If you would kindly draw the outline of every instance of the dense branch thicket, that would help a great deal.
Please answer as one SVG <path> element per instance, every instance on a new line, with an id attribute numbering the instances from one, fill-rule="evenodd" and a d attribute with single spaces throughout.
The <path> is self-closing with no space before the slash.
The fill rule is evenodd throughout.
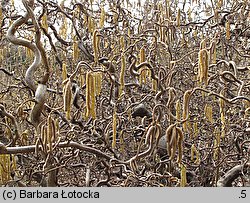
<path id="1" fill-rule="evenodd" d="M 204 1 L 200 0 L 174 1 L 155 1 L 151 0 L 139 1 L 117 1 L 101 0 L 77 1 L 73 0 L 63 1 L 22 0 L 22 4 L 18 7 L 11 1 L 2 1 L 0 11 L 0 185 L 13 186 L 196 186 L 250 186 L 250 125 L 250 2 L 246 0 L 233 1 L 229 0 Z"/>

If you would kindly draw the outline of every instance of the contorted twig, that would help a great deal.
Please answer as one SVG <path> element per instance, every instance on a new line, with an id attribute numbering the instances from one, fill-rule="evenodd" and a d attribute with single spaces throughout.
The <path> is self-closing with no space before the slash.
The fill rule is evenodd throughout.
<path id="1" fill-rule="evenodd" d="M 244 166 L 245 165 L 238 165 L 236 166 L 231 169 L 222 177 L 218 180 L 217 185 L 219 187 L 230 187 L 232 186 L 232 182 L 236 179 L 242 174 L 242 170 Z M 250 166 L 249 162 L 247 165 L 246 163 L 246 167 L 250 167 Z"/>
<path id="2" fill-rule="evenodd" d="M 46 97 L 47 86 L 46 86 L 49 76 L 49 72 L 50 72 L 47 58 L 43 47 L 40 41 L 41 37 L 41 33 L 33 12 L 32 9 L 34 5 L 34 0 L 26 1 L 28 0 L 23 0 L 22 2 L 25 7 L 27 11 L 23 17 L 21 17 L 14 22 L 13 23 L 8 30 L 7 37 L 9 41 L 16 45 L 20 45 L 32 50 L 35 57 L 33 62 L 26 72 L 25 76 L 25 80 L 27 84 L 35 93 L 35 97 L 36 103 L 33 108 L 31 114 L 31 122 L 36 126 L 39 124 L 41 115 Z M 36 31 L 35 40 L 35 44 L 25 39 L 15 37 L 15 33 L 20 26 L 28 21 L 29 18 L 31 18 Z M 42 59 L 46 69 L 46 73 L 40 82 L 37 88 L 36 87 L 34 79 L 34 74 L 36 70 L 37 70 L 41 63 L 41 59 Z"/>

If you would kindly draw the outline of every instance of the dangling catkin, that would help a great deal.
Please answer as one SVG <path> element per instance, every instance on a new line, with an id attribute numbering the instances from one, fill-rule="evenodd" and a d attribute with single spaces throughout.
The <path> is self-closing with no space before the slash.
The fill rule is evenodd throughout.
<path id="1" fill-rule="evenodd" d="M 178 155 L 177 162 L 180 163 L 182 162 L 183 149 L 183 145 L 182 145 L 184 137 L 183 133 L 181 129 L 182 128 L 176 127 L 178 138 L 177 142 L 178 148 Z"/>
<path id="2" fill-rule="evenodd" d="M 221 137 L 224 138 L 226 133 L 225 130 L 226 126 L 225 111 L 225 103 L 224 99 L 220 98 L 219 99 L 220 114 L 221 128 Z M 223 91 L 222 92 L 221 90 L 220 95 L 223 96 Z"/>
<path id="3" fill-rule="evenodd" d="M 47 13 L 46 11 L 42 17 L 42 26 L 46 31 L 47 33 L 48 31 L 48 22 L 47 17 Z"/>
<path id="4" fill-rule="evenodd" d="M 180 8 L 178 8 L 177 16 L 176 21 L 177 27 L 180 27 L 180 20 L 181 22 L 180 16 L 181 12 L 180 14 Z"/>
<path id="5" fill-rule="evenodd" d="M 207 87 L 208 84 L 208 72 L 209 60 L 208 51 L 205 49 L 203 49 L 199 51 L 199 78 L 200 82 L 204 82 Z"/>
<path id="6" fill-rule="evenodd" d="M 103 5 L 101 8 L 100 21 L 99 25 L 101 29 L 103 28 L 105 21 L 105 14 L 106 16 L 105 11 Z"/>
<path id="7" fill-rule="evenodd" d="M 176 103 L 176 108 L 175 106 L 176 110 L 176 116 L 177 120 L 180 120 L 181 118 L 181 104 L 179 98 Z"/>
<path id="8" fill-rule="evenodd" d="M 51 151 L 52 147 L 52 138 L 54 131 L 52 121 L 52 120 L 50 113 L 47 119 L 47 133 L 46 137 L 47 135 L 47 140 L 49 144 L 49 151 Z"/>
<path id="9" fill-rule="evenodd" d="M 177 146 L 177 133 L 176 126 L 174 126 L 172 130 L 172 133 L 169 145 L 171 149 L 171 154 L 168 156 L 170 156 L 170 160 L 173 160 L 176 152 Z"/>
<path id="10" fill-rule="evenodd" d="M 102 84 L 102 73 L 100 72 L 95 72 L 94 74 L 95 88 L 95 96 L 99 96 L 101 92 Z"/>
<path id="11" fill-rule="evenodd" d="M 69 121 L 70 119 L 71 104 L 72 102 L 72 95 L 71 82 L 69 79 L 68 81 L 64 87 L 63 92 L 64 108 L 64 110 L 66 114 L 66 117 Z"/>
<path id="12" fill-rule="evenodd" d="M 140 70 L 140 74 L 139 79 L 140 84 L 145 83 L 146 83 L 147 68 L 146 67 L 142 67 Z M 146 58 L 145 53 L 145 49 L 142 47 L 140 50 L 139 57 L 140 61 L 138 62 L 142 63 L 145 62 Z"/>
<path id="13" fill-rule="evenodd" d="M 228 20 L 226 23 L 226 39 L 229 40 L 230 38 L 230 24 Z"/>
<path id="14" fill-rule="evenodd" d="M 63 62 L 62 67 L 62 78 L 64 82 L 67 78 L 67 66 L 65 62 Z"/>
<path id="15" fill-rule="evenodd" d="M 119 81 L 120 82 L 119 93 L 119 98 L 122 93 L 124 89 L 125 85 L 125 78 L 126 62 L 125 56 L 126 55 L 122 54 L 121 59 L 121 69 Z"/>
<path id="16" fill-rule="evenodd" d="M 181 176 L 180 187 L 185 187 L 187 183 L 186 172 L 186 166 L 183 164 L 181 164 Z"/>
<path id="17" fill-rule="evenodd" d="M 79 57 L 79 53 L 78 42 L 75 38 L 73 42 L 73 61 L 77 62 L 77 61 Z"/>
<path id="18" fill-rule="evenodd" d="M 89 72 L 87 72 L 86 77 L 86 118 L 89 118 L 90 116 L 94 119 L 96 118 L 95 103 L 95 83 L 93 75 L 93 73 Z"/>
<path id="19" fill-rule="evenodd" d="M 155 93 L 157 90 L 157 80 L 153 79 L 152 80 L 152 89 Z"/>
<path id="20" fill-rule="evenodd" d="M 194 144 L 192 144 L 191 149 L 191 161 L 194 161 L 195 164 L 199 164 L 200 162 L 200 155 L 197 149 Z M 194 160 L 194 154 L 196 158 L 195 162 Z"/>
<path id="21" fill-rule="evenodd" d="M 212 112 L 213 114 L 212 110 L 212 106 L 208 104 L 206 104 L 204 109 L 205 115 L 209 122 L 212 123 L 213 123 L 213 117 Z"/>
<path id="22" fill-rule="evenodd" d="M 214 40 L 211 44 L 210 53 L 210 62 L 215 64 L 216 62 L 216 43 Z"/>
<path id="23" fill-rule="evenodd" d="M 97 30 L 94 30 L 93 37 L 93 45 L 94 55 L 94 59 L 96 63 L 98 62 L 99 52 L 99 41 L 98 37 L 99 39 L 98 32 Z"/>
<path id="24" fill-rule="evenodd" d="M 67 37 L 67 32 L 68 28 L 67 19 L 65 15 L 63 15 L 62 18 L 62 23 L 59 29 L 59 35 L 62 36 L 63 39 L 66 39 Z"/>
<path id="25" fill-rule="evenodd" d="M 193 128 L 193 133 L 195 139 L 197 137 L 199 132 L 198 125 L 197 118 L 194 119 Z"/>
<path id="26" fill-rule="evenodd" d="M 91 109 L 90 113 L 91 111 L 91 116 L 94 120 L 96 118 L 96 114 L 95 103 L 95 96 L 96 92 L 95 83 L 95 79 L 92 73 L 90 79 L 90 85 L 91 83 L 90 88 L 90 93 L 91 103 L 90 105 Z"/>
<path id="27" fill-rule="evenodd" d="M 125 51 L 125 40 L 123 34 L 120 38 L 120 44 L 122 53 L 123 52 Z"/>
<path id="28" fill-rule="evenodd" d="M 186 120 L 188 118 L 189 110 L 189 103 L 192 90 L 188 90 L 184 93 L 183 100 L 183 120 Z M 187 131 L 187 122 L 185 122 L 187 121 L 183 122 L 183 129 L 186 133 Z"/>
<path id="29" fill-rule="evenodd" d="M 0 6 L 0 21 L 1 23 L 3 19 L 2 8 L 0 4 Z"/>
<path id="30" fill-rule="evenodd" d="M 88 29 L 90 33 L 93 33 L 95 29 L 95 23 L 93 18 L 92 17 L 88 17 L 87 20 L 88 25 Z"/>
<path id="31" fill-rule="evenodd" d="M 173 132 L 174 124 L 170 125 L 166 130 L 166 134 L 167 148 L 168 155 L 171 156 L 171 155 L 172 145 L 171 147 L 170 142 L 172 138 L 173 133 L 171 132 Z"/>
<path id="32" fill-rule="evenodd" d="M 87 71 L 86 78 L 86 120 L 90 115 L 91 102 L 90 93 L 90 84 L 91 86 L 90 81 L 90 74 L 92 73 L 88 72 Z"/>

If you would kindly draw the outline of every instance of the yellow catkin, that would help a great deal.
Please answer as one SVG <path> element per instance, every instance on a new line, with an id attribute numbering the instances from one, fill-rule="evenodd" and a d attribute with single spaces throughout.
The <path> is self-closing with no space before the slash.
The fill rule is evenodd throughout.
<path id="1" fill-rule="evenodd" d="M 93 73 L 89 72 L 86 75 L 86 118 L 92 117 L 94 119 L 96 118 L 95 101 L 95 81 L 93 75 Z"/>
<path id="2" fill-rule="evenodd" d="M 55 132 L 58 133 L 60 132 L 60 129 L 59 118 L 56 118 L 55 121 Z"/>
<path id="3" fill-rule="evenodd" d="M 128 26 L 127 33 L 129 39 L 131 36 L 131 31 L 129 27 Z"/>
<path id="4" fill-rule="evenodd" d="M 15 155 L 9 155 L 12 157 L 11 166 L 11 170 L 14 171 L 17 169 L 16 163 L 16 159 Z"/>
<path id="5" fill-rule="evenodd" d="M 63 63 L 62 66 L 62 79 L 64 82 L 67 78 L 67 67 L 66 63 Z"/>
<path id="6" fill-rule="evenodd" d="M 79 6 L 77 6 L 77 7 L 73 12 L 73 18 L 77 19 L 81 18 L 80 17 L 81 10 Z"/>
<path id="7" fill-rule="evenodd" d="M 173 131 L 174 125 L 173 124 L 169 126 L 166 130 L 166 135 L 165 133 L 167 144 L 167 151 L 169 156 L 171 156 L 172 143 L 170 143 L 171 141 L 172 138 L 173 140 Z"/>
<path id="8" fill-rule="evenodd" d="M 180 25 L 180 21 L 181 21 L 180 17 L 181 11 L 180 13 L 180 8 L 178 8 L 176 22 L 178 28 Z"/>
<path id="9" fill-rule="evenodd" d="M 94 72 L 95 87 L 95 96 L 99 96 L 101 92 L 102 84 L 102 73 L 100 72 L 96 72 L 95 74 Z"/>
<path id="10" fill-rule="evenodd" d="M 91 109 L 90 105 L 91 103 L 90 99 L 91 101 L 90 94 L 90 74 L 92 73 L 88 72 L 87 71 L 86 78 L 86 120 L 90 115 L 90 107 Z"/>
<path id="11" fill-rule="evenodd" d="M 104 26 L 106 13 L 105 15 L 105 11 L 103 5 L 101 8 L 100 20 L 99 24 L 100 28 L 103 28 Z"/>
<path id="12" fill-rule="evenodd" d="M 3 49 L 0 48 L 0 62 L 1 64 L 4 59 L 3 50 Z M 1 34 L 1 33 L 0 32 L 0 34 Z"/>
<path id="13" fill-rule="evenodd" d="M 79 54 L 78 41 L 75 39 L 74 38 L 73 45 L 73 61 L 77 62 L 79 58 Z"/>
<path id="14" fill-rule="evenodd" d="M 223 3 L 224 5 L 223 0 L 219 0 L 217 3 L 217 6 L 216 6 L 219 10 L 222 6 L 223 8 Z"/>
<path id="15" fill-rule="evenodd" d="M 26 55 L 27 59 L 33 59 L 34 55 L 31 49 L 30 49 L 26 47 L 25 49 L 26 51 Z M 29 38 L 30 40 L 33 38 Z"/>
<path id="16" fill-rule="evenodd" d="M 7 127 L 6 127 L 4 132 L 5 136 L 9 139 L 11 139 L 12 135 L 11 129 Z"/>
<path id="17" fill-rule="evenodd" d="M 71 82 L 69 79 L 68 81 L 64 87 L 63 92 L 64 108 L 64 112 L 66 113 L 66 117 L 69 121 L 70 119 L 71 104 L 72 102 L 72 95 Z"/>
<path id="18" fill-rule="evenodd" d="M 189 7 L 188 12 L 188 19 L 191 23 L 192 19 L 192 14 L 191 7 Z"/>
<path id="19" fill-rule="evenodd" d="M 90 110 L 91 114 L 91 116 L 94 120 L 96 117 L 95 101 L 96 90 L 95 86 L 96 88 L 95 83 L 95 79 L 93 75 L 94 74 L 91 74 L 91 78 L 90 83 L 91 84 L 90 87 L 90 94 L 91 102 L 90 107 L 91 105 L 91 112 Z"/>
<path id="20" fill-rule="evenodd" d="M 195 151 L 196 159 L 194 163 L 196 164 L 200 164 L 200 153 L 199 152 L 195 147 Z"/>
<path id="21" fill-rule="evenodd" d="M 47 13 L 46 11 L 42 17 L 42 26 L 46 31 L 47 33 L 48 31 L 48 22 L 47 17 Z"/>
<path id="22" fill-rule="evenodd" d="M 206 49 L 206 45 L 207 39 L 206 38 L 204 39 L 200 42 L 200 50 L 205 49 Z"/>
<path id="23" fill-rule="evenodd" d="M 177 163 L 181 163 L 182 162 L 183 148 L 183 144 L 182 146 L 183 142 L 184 136 L 182 131 L 181 128 L 177 127 L 176 130 L 177 128 L 178 139 L 177 143 L 178 147 L 178 154 Z"/>
<path id="24" fill-rule="evenodd" d="M 158 87 L 157 83 L 157 80 L 153 79 L 152 80 L 152 89 L 155 93 L 157 90 L 157 85 Z"/>
<path id="25" fill-rule="evenodd" d="M 56 136 L 54 135 L 55 131 L 53 124 L 53 121 L 51 116 L 50 113 L 47 119 L 47 139 L 49 146 L 49 151 L 52 151 L 52 137 Z"/>
<path id="26" fill-rule="evenodd" d="M 13 10 L 15 7 L 15 5 L 14 0 L 11 0 L 11 6 Z"/>
<path id="27" fill-rule="evenodd" d="M 175 156 L 177 145 L 177 132 L 176 127 L 175 125 L 172 129 L 171 139 L 170 140 L 169 145 L 169 149 L 168 151 L 170 152 L 169 157 L 170 155 L 170 160 L 173 160 Z"/>
<path id="28" fill-rule="evenodd" d="M 210 63 L 216 63 L 216 42 L 213 40 L 210 45 L 209 55 L 210 61 Z"/>
<path id="29" fill-rule="evenodd" d="M 181 164 L 181 176 L 180 187 L 185 187 L 187 183 L 186 172 L 186 166 L 183 164 Z"/>
<path id="30" fill-rule="evenodd" d="M 64 14 L 62 18 L 62 23 L 59 29 L 59 35 L 64 39 L 68 38 L 67 37 L 67 32 L 68 28 L 67 19 Z"/>
<path id="31" fill-rule="evenodd" d="M 2 8 L 0 4 L 0 22 L 2 22 L 3 18 Z"/>
<path id="32" fill-rule="evenodd" d="M 46 152 L 47 154 L 47 142 L 48 144 L 47 137 L 47 126 L 43 125 L 42 124 L 41 131 L 41 138 L 43 143 L 44 149 L 43 148 L 45 154 Z"/>
<path id="33" fill-rule="evenodd" d="M 125 85 L 125 78 L 126 62 L 125 56 L 126 55 L 122 54 L 121 59 L 121 69 L 119 81 L 120 82 L 119 93 L 119 98 L 122 93 L 124 89 Z"/>
<path id="34" fill-rule="evenodd" d="M 221 98 L 219 98 L 220 115 L 221 127 L 221 137 L 224 138 L 226 133 L 225 131 L 226 125 L 225 110 L 225 101 Z M 223 96 L 223 92 L 221 90 L 220 95 Z"/>
<path id="35" fill-rule="evenodd" d="M 208 83 L 208 74 L 209 60 L 208 51 L 205 49 L 203 49 L 199 51 L 199 68 L 198 75 L 200 83 L 204 82 L 204 83 L 207 87 Z"/>
<path id="36" fill-rule="evenodd" d="M 113 24 L 116 25 L 118 24 L 118 16 L 119 18 L 118 13 L 115 12 L 113 15 Z"/>
<path id="37" fill-rule="evenodd" d="M 7 154 L 3 154 L 1 155 L 0 156 L 0 182 L 2 185 L 7 183 L 11 178 L 10 174 L 11 170 L 10 157 L 11 156 Z"/>
<path id="38" fill-rule="evenodd" d="M 113 119 L 112 128 L 113 130 L 112 139 L 113 137 L 112 142 L 112 149 L 115 149 L 116 145 L 116 141 L 117 127 L 117 118 L 116 111 L 116 107 L 114 108 Z"/>
<path id="39" fill-rule="evenodd" d="M 48 125 L 47 130 L 47 138 L 49 145 L 49 151 L 53 150 L 52 149 L 52 136 L 53 132 L 52 121 L 51 115 L 49 115 L 47 119 L 47 127 Z"/>
<path id="40" fill-rule="evenodd" d="M 167 28 L 166 27 L 162 27 L 161 30 L 161 41 L 165 43 L 166 43 L 166 34 Z"/>
<path id="41" fill-rule="evenodd" d="M 215 46 L 212 57 L 213 59 L 212 61 L 215 65 L 216 63 L 217 52 L 216 49 L 216 44 Z"/>
<path id="42" fill-rule="evenodd" d="M 197 149 L 194 144 L 191 146 L 191 161 L 194 161 L 195 164 L 199 164 L 200 162 L 200 155 Z M 196 158 L 195 162 L 194 160 L 194 154 Z"/>
<path id="43" fill-rule="evenodd" d="M 125 40 L 123 34 L 120 38 L 120 44 L 122 53 L 123 52 L 125 51 Z"/>
<path id="44" fill-rule="evenodd" d="M 95 29 L 95 22 L 93 18 L 92 17 L 88 17 L 87 21 L 88 25 L 88 29 L 90 33 L 93 33 Z"/>
<path id="45" fill-rule="evenodd" d="M 29 134 L 30 134 L 29 130 L 26 129 L 21 135 L 21 141 L 22 145 L 26 146 L 27 144 L 28 146 L 28 142 Z"/>
<path id="46" fill-rule="evenodd" d="M 176 107 L 176 116 L 177 120 L 180 120 L 181 118 L 181 105 L 180 100 L 177 100 L 176 105 L 175 109 Z"/>
<path id="47" fill-rule="evenodd" d="M 213 114 L 212 110 L 212 106 L 210 104 L 206 104 L 204 109 L 205 115 L 207 119 L 210 123 L 213 123 L 213 119 L 212 112 Z"/>
<path id="48" fill-rule="evenodd" d="M 194 156 L 195 150 L 195 146 L 196 145 L 192 144 L 191 149 L 191 161 L 194 161 Z"/>
<path id="49" fill-rule="evenodd" d="M 195 139 L 198 135 L 199 133 L 197 118 L 196 117 L 193 124 L 193 133 Z"/>
<path id="50" fill-rule="evenodd" d="M 80 77 L 80 87 L 83 87 L 85 83 L 85 75 L 81 74 Z"/>
<path id="51" fill-rule="evenodd" d="M 184 93 L 183 100 L 183 120 L 186 120 L 188 117 L 189 105 L 190 97 L 192 90 L 188 90 Z M 187 131 L 187 122 L 185 122 L 187 121 L 183 122 L 183 129 L 186 133 Z"/>
<path id="52" fill-rule="evenodd" d="M 226 25 L 226 39 L 229 40 L 230 38 L 230 24 L 227 20 L 225 27 Z"/>
<path id="53" fill-rule="evenodd" d="M 146 67 L 142 67 L 140 70 L 140 75 L 139 80 L 140 84 L 145 83 L 146 83 L 146 79 L 148 74 L 148 68 Z M 139 63 L 142 63 L 146 61 L 145 49 L 143 47 L 140 49 L 139 56 Z"/>
<path id="54" fill-rule="evenodd" d="M 98 39 L 97 38 L 98 32 L 96 29 L 93 34 L 93 45 L 94 57 L 94 61 L 97 62 L 98 60 L 98 43 L 97 45 Z"/>
<path id="55" fill-rule="evenodd" d="M 146 59 L 145 50 L 146 49 L 142 48 L 140 50 L 140 63 L 145 62 Z"/>
<path id="56" fill-rule="evenodd" d="M 194 30 L 192 34 L 194 39 L 197 39 L 198 32 L 196 31 L 198 30 Z"/>

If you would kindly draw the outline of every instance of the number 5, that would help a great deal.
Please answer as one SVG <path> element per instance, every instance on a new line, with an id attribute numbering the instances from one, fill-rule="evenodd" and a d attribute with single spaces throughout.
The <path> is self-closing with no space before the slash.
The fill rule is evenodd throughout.
<path id="1" fill-rule="evenodd" d="M 241 198 L 246 198 L 246 190 L 241 190 Z"/>

